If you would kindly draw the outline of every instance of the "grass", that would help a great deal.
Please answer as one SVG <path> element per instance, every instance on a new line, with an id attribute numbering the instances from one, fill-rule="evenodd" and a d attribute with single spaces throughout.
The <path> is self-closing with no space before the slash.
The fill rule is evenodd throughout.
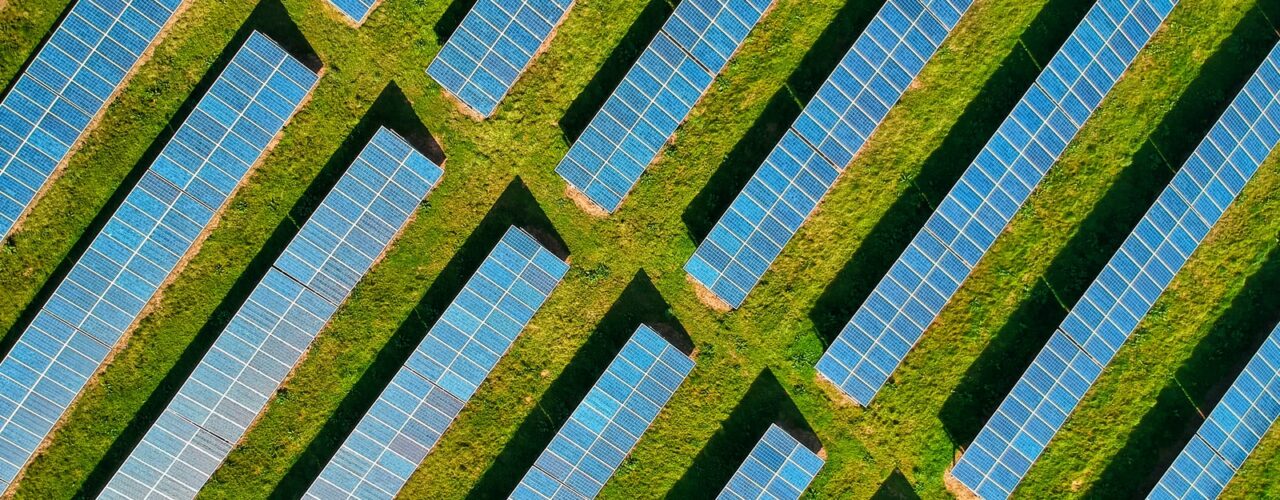
<path id="1" fill-rule="evenodd" d="M 360 30 L 352 30 L 321 0 L 221 0 L 192 3 L 0 255 L 0 325 L 9 344 L 118 198 L 245 22 L 276 27 L 287 15 L 328 68 L 311 101 L 286 128 L 282 140 L 225 209 L 215 230 L 77 405 L 17 488 L 19 498 L 89 497 L 101 488 L 360 143 L 363 132 L 383 121 L 430 132 L 447 154 L 445 179 L 381 264 L 363 280 L 262 417 L 201 494 L 211 498 L 296 497 L 509 223 L 520 223 L 555 233 L 570 251 L 574 268 L 405 489 L 407 497 L 498 498 L 523 473 L 637 321 L 665 322 L 687 332 L 699 350 L 698 367 L 603 492 L 604 497 L 700 496 L 715 491 L 771 419 L 784 418 L 815 430 L 830 458 L 810 492 L 817 497 L 945 497 L 942 475 L 1075 298 L 1196 142 L 1223 102 L 1275 39 L 1276 1 L 1184 0 L 869 410 L 855 408 L 815 381 L 813 365 L 830 335 L 852 313 L 1087 7 L 1086 0 L 980 0 L 739 312 L 718 315 L 699 304 L 681 269 L 696 242 L 881 2 L 858 0 L 780 0 L 617 214 L 605 220 L 588 217 L 566 200 L 554 167 L 583 118 L 661 17 L 665 1 L 580 0 L 550 46 L 488 122 L 462 118 L 423 71 L 469 0 L 388 0 Z M 1270 319 L 1249 313 L 1277 309 L 1272 295 L 1280 218 L 1280 164 L 1266 163 L 1028 476 L 1020 493 L 1030 496 L 1121 496 L 1162 471 L 1158 456 L 1179 447 L 1167 438 L 1198 422 L 1186 404 L 1204 407 L 1234 374 L 1227 368 Z M 0 13 L 7 53 L 0 57 L 0 78 L 11 79 L 66 5 L 60 0 L 12 0 Z M 1273 433 L 1240 473 L 1228 496 L 1279 494 L 1280 442 Z"/>

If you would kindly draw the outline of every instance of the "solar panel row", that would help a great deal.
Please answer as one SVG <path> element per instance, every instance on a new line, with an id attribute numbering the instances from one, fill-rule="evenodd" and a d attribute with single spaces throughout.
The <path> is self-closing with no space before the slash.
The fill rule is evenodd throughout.
<path id="1" fill-rule="evenodd" d="M 469 108 L 484 117 L 490 116 L 543 45 L 547 42 L 570 8 L 573 0 L 479 0 L 474 6 L 428 68 L 427 73 L 447 91 Z"/>
<path id="2" fill-rule="evenodd" d="M 7 235 L 45 185 L 55 170 L 70 155 L 71 150 L 139 62 L 181 4 L 181 0 L 82 0 L 77 2 L 41 48 L 0 104 L 0 237 Z"/>
<path id="3" fill-rule="evenodd" d="M 1104 1 L 1095 4 L 928 220 L 852 318 L 818 363 L 818 373 L 859 404 L 867 406 L 968 276 L 1132 61 L 1173 7 L 1175 0 Z"/>
<path id="4" fill-rule="evenodd" d="M 515 227 L 510 228 L 391 381 L 308 490 L 306 497 L 325 500 L 349 498 L 393 498 L 432 449 L 482 382 L 508 350 L 569 269 L 568 265 L 542 246 L 525 231 Z"/>
<path id="5" fill-rule="evenodd" d="M 442 170 L 390 130 L 381 128 L 299 231 L 210 348 L 172 400 L 107 485 L 103 498 L 193 498 L 258 416 L 329 319 L 415 211 L 418 205 L 443 174 Z"/>
<path id="6" fill-rule="evenodd" d="M 1009 495 L 1138 324 L 1280 139 L 1280 65 L 1280 48 L 1275 49 L 1228 108 L 1085 293 L 982 430 L 952 472 L 959 481 L 984 498 L 1003 498 Z"/>
<path id="7" fill-rule="evenodd" d="M 1161 500 L 1188 499 L 1212 499 L 1218 497 L 1232 478 L 1280 415 L 1280 325 L 1272 332 L 1209 416 L 1156 485 L 1148 498 Z"/>
<path id="8" fill-rule="evenodd" d="M 772 424 L 718 496 L 719 500 L 754 500 L 759 499 L 798 500 L 826 461 L 803 445 L 793 436 L 776 425 Z"/>
<path id="9" fill-rule="evenodd" d="M 0 487 L 7 487 L 91 377 L 210 222 L 231 193 L 314 86 L 318 77 L 265 37 L 255 32 L 239 51 L 71 269 L 0 364 Z"/>
<path id="10" fill-rule="evenodd" d="M 562 160 L 556 170 L 559 175 L 596 205 L 610 212 L 615 211 L 651 162 L 689 114 L 695 104 L 710 87 L 713 80 L 772 4 L 774 0 L 690 0 L 679 3 L 674 12 Z"/>
<path id="11" fill-rule="evenodd" d="M 684 268 L 690 276 L 729 306 L 739 307 L 837 178 L 896 102 L 968 8 L 971 0 L 888 0 L 798 118 L 703 241 Z"/>
<path id="12" fill-rule="evenodd" d="M 695 362 L 646 325 L 641 325 L 592 388 L 513 492 L 511 498 L 521 500 L 595 497 L 633 448 L 678 387 L 692 370 Z"/>

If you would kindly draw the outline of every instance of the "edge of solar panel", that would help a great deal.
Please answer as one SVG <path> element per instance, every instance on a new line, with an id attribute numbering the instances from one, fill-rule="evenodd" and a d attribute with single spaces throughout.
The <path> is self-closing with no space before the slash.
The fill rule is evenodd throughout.
<path id="1" fill-rule="evenodd" d="M 51 116 L 66 124 L 65 118 L 54 116 L 53 108 L 63 102 L 86 116 L 85 124 L 67 144 L 65 151 L 60 158 L 56 158 L 52 167 L 37 186 L 23 186 L 29 189 L 34 188 L 29 201 L 14 200 L 8 190 L 0 187 L 0 199 L 7 198 L 21 206 L 16 215 L 0 214 L 0 238 L 6 237 L 19 229 L 26 216 L 47 190 L 52 179 L 63 169 L 91 131 L 95 129 L 98 122 L 105 114 L 107 108 L 127 85 L 140 67 L 144 65 L 175 20 L 191 4 L 186 0 L 157 0 L 153 2 L 163 8 L 168 8 L 168 14 L 162 23 L 157 23 L 138 8 L 139 16 L 157 25 L 155 35 L 150 38 L 129 67 L 124 69 L 118 83 L 114 85 L 94 111 L 89 111 L 67 98 L 62 91 L 55 91 L 37 77 L 28 73 L 46 51 L 54 50 L 55 38 L 65 34 L 62 39 L 73 37 L 75 42 L 84 43 L 74 36 L 66 22 L 74 15 L 79 15 L 76 10 L 82 5 L 89 5 L 91 0 L 76 0 L 75 4 L 51 31 L 49 36 L 31 55 L 0 100 L 0 109 L 4 109 L 10 98 L 19 92 L 19 84 L 37 85 L 54 96 L 47 110 L 49 114 L 38 118 L 42 121 Z M 0 139 L 0 183 L 8 172 L 11 162 L 19 160 L 17 147 L 27 144 L 28 139 L 19 139 L 14 151 L 4 151 L 4 139 Z M 87 69 L 100 79 L 109 84 L 97 71 L 88 67 L 88 61 L 94 54 L 101 55 L 95 48 L 89 48 L 90 55 L 86 56 L 84 63 L 76 67 L 76 74 L 68 79 L 69 86 L 82 69 Z M 127 9 L 134 6 L 134 1 L 130 1 L 122 12 L 111 21 L 118 21 L 128 13 Z M 82 96 L 92 95 L 82 86 L 77 85 Z M 32 132 L 39 127 L 36 123 Z M 133 34 L 138 30 L 130 29 Z M 104 32 L 103 39 L 108 38 Z M 21 182 L 15 179 L 11 182 Z"/>
<path id="2" fill-rule="evenodd" d="M 198 134 L 197 111 L 207 112 L 203 104 L 212 101 L 215 88 L 210 87 L 152 164 L 89 245 L 0 364 L 0 375 L 9 379 L 3 396 L 11 399 L 14 394 L 41 399 L 45 416 L 13 403 L 4 405 L 13 415 L 0 419 L 0 480 L 5 490 L 13 486 L 40 446 L 52 434 L 83 389 L 137 321 L 144 307 L 172 279 L 181 260 L 191 255 L 230 196 L 241 182 L 237 181 L 217 207 L 208 207 L 195 195 L 165 179 L 183 167 L 173 162 L 168 171 L 160 160 L 172 147 Z M 256 58 L 258 49 L 276 51 L 281 61 L 271 68 L 273 74 L 284 75 L 282 67 L 290 61 L 302 65 L 267 36 L 253 32 L 218 76 L 215 87 L 244 53 Z M 297 88 L 301 95 L 287 117 L 280 118 L 277 133 L 264 142 L 263 148 L 254 152 L 254 163 L 244 167 L 240 180 L 265 157 L 270 145 L 308 97 L 320 75 L 303 67 L 313 79 L 308 88 Z M 162 228 L 165 241 L 127 237 L 124 230 L 151 218 L 152 235 Z M 234 114 L 234 124 L 252 123 L 248 108 L 257 101 L 249 101 L 241 112 L 225 108 Z M 76 280 L 93 280 L 107 289 L 94 295 Z M 197 167 L 207 166 L 219 172 L 228 165 L 216 166 L 209 157 L 197 157 Z M 103 266 L 116 268 L 114 283 L 97 276 Z M 80 308 L 73 299 L 84 299 L 93 304 L 88 312 Z M 117 237 L 140 246 L 136 251 L 117 241 Z M 83 311 L 75 325 L 68 317 L 74 311 Z M 159 258 L 171 268 L 167 271 L 151 261 Z M 134 295 L 133 288 L 149 297 L 145 301 Z M 167 245 L 176 246 L 182 255 L 174 255 Z M 127 264 L 118 264 L 109 259 L 123 257 Z M 17 381 L 31 378 L 30 388 Z M 44 351 L 54 346 L 54 358 Z M 64 386 L 69 383 L 79 386 L 73 390 Z M 159 209 L 164 216 L 149 215 Z M 191 221 L 188 217 L 200 217 L 201 222 Z M 210 141 L 212 150 L 222 147 Z M 51 391 L 47 397 L 36 391 Z M 114 327 L 106 320 L 118 320 Z M 31 366 L 43 366 L 42 373 Z M 206 121 L 202 127 L 216 126 Z"/>
<path id="3" fill-rule="evenodd" d="M 1280 144 L 1280 44 L 1276 45 L 1141 219 L 1001 403 L 950 472 L 957 482 L 983 498 L 1006 498 L 1011 494 L 1116 354 L 1260 166 Z"/>
<path id="4" fill-rule="evenodd" d="M 971 4 L 970 0 L 889 0 L 882 6 L 808 103 L 700 244 L 683 268 L 705 302 L 716 308 L 726 310 L 739 308 L 804 222 L 810 217 L 837 179 L 922 70 L 942 46 Z M 896 41 L 891 53 L 885 50 L 876 39 L 888 37 Z M 743 210 L 759 216 L 758 224 L 738 213 Z M 845 111 L 837 113 L 832 106 L 838 101 Z M 884 103 L 885 96 L 892 96 L 892 102 Z M 832 121 L 830 130 L 822 122 Z M 815 146 L 810 139 L 822 139 Z M 868 57 L 876 59 L 874 68 Z M 927 49 L 927 56 L 917 52 Z M 734 248 L 732 253 L 721 246 Z"/>
<path id="5" fill-rule="evenodd" d="M 695 2 L 680 2 L 630 68 L 622 80 L 592 117 L 587 126 L 560 161 L 555 170 L 576 194 L 572 199 L 591 204 L 588 210 L 598 209 L 610 214 L 616 211 L 634 188 L 639 178 L 673 140 L 675 134 L 706 95 L 715 81 L 739 51 L 759 22 L 767 16 L 776 5 L 776 0 L 719 0 L 716 6 L 723 10 L 716 15 L 730 15 L 743 21 L 731 8 L 737 3 L 759 10 L 751 13 L 755 17 L 746 27 L 741 39 L 734 42 L 732 51 L 723 57 L 723 63 L 717 68 L 710 68 L 693 53 L 697 47 L 687 47 L 669 31 L 674 29 L 678 35 L 682 31 L 679 23 L 684 23 L 684 31 L 688 31 L 688 22 L 681 19 L 683 13 L 696 9 L 701 15 L 707 12 Z M 661 90 L 649 97 L 645 110 L 637 111 L 623 101 L 620 92 L 629 82 L 633 88 L 641 89 L 631 81 L 638 72 L 649 73 L 642 66 L 646 56 L 660 53 L 656 45 L 664 38 L 695 65 L 707 72 L 708 80 L 698 91 L 697 96 L 675 121 L 668 133 L 644 118 L 653 109 L 663 110 L 658 98 Z M 636 114 L 637 123 L 627 130 L 595 172 L 588 171 L 574 156 L 574 150 L 589 147 L 579 141 L 590 131 L 597 128 L 597 120 L 612 118 L 608 112 L 611 107 L 626 106 L 628 111 Z M 618 170 L 612 161 L 622 154 L 640 167 L 638 171 L 621 179 L 626 182 L 626 189 L 620 193 L 616 192 L 604 181 L 599 180 L 605 169 Z M 652 130 L 653 135 L 666 132 L 661 143 L 640 145 L 645 134 L 635 132 L 642 119 Z M 628 151 L 627 144 L 633 145 L 631 149 L 646 146 L 654 151 L 645 160 L 635 158 Z M 575 167 L 589 175 L 590 181 L 584 186 L 574 180 L 571 168 Z M 702 35 L 696 35 L 695 41 L 704 41 L 708 38 L 705 30 Z M 682 74 L 679 67 L 673 69 L 671 80 Z M 591 184 L 597 184 L 606 191 L 598 194 Z M 667 83 L 659 82 L 660 89 L 667 89 Z M 708 24 L 715 24 L 715 19 L 709 19 Z M 668 90 L 673 98 L 679 96 Z"/>
<path id="6" fill-rule="evenodd" d="M 507 353 L 569 269 L 569 265 L 519 227 L 512 226 L 497 243 L 378 397 L 353 428 L 303 496 L 317 499 L 387 497 L 395 496 L 450 426 L 495 366 Z M 465 339 L 451 340 L 461 331 L 453 321 L 460 314 L 477 317 L 487 305 L 493 305 L 478 323 L 473 323 L 474 333 Z M 474 385 L 461 387 L 445 374 L 451 369 L 438 361 L 447 356 L 454 356 L 448 366 L 466 363 L 468 368 L 457 370 L 472 375 Z M 522 316 L 503 327 L 509 312 Z M 502 338 L 480 339 L 486 330 Z M 532 311 L 515 313 L 520 307 L 527 307 Z M 494 280 L 507 281 L 510 273 L 510 283 L 504 286 Z M 513 264 L 522 268 L 512 271 Z"/>
<path id="7" fill-rule="evenodd" d="M 414 216 L 419 205 L 437 185 L 444 171 L 389 128 L 380 127 L 262 278 L 161 413 L 192 428 L 186 441 L 158 420 L 134 448 L 104 489 L 103 496 L 136 497 L 158 493 L 179 497 L 193 497 L 253 425 L 352 290 L 395 241 Z M 314 276 L 351 277 L 348 282 L 323 282 Z M 379 247 L 378 256 L 369 256 L 361 247 Z M 202 442 L 222 443 L 214 451 L 203 449 Z M 310 269 L 315 273 L 310 277 L 299 276 Z"/>
<path id="8" fill-rule="evenodd" d="M 1116 3 L 1097 2 L 1087 13 L 940 204 L 817 363 L 818 375 L 859 406 L 868 406 L 899 365 L 920 339 L 1066 148 L 1158 30 L 1178 0 L 1141 0 L 1126 6 Z M 1136 47 L 1129 30 L 1138 29 L 1147 37 Z M 1109 8 L 1124 8 L 1120 22 L 1113 21 Z M 1112 27 L 1103 40 L 1097 26 Z M 1084 47 L 1090 43 L 1098 46 L 1094 55 Z M 1119 38 L 1128 44 L 1122 54 Z"/>
<path id="9" fill-rule="evenodd" d="M 376 8 L 380 6 L 383 0 L 368 0 L 368 3 L 362 0 L 326 0 L 327 4 L 339 13 L 344 22 L 354 28 L 359 28 L 367 21 L 369 17 Z M 354 9 L 362 9 L 359 13 Z M 355 14 L 359 14 L 358 18 Z"/>
<path id="10" fill-rule="evenodd" d="M 593 498 L 632 451 L 696 365 L 692 355 L 649 325 L 641 324 L 613 359 L 518 484 L 511 497 L 517 500 L 559 498 Z M 612 415 L 605 415 L 602 410 L 613 411 Z M 626 401 L 617 402 L 620 396 Z"/>
<path id="11" fill-rule="evenodd" d="M 470 22 L 484 22 L 480 17 L 480 8 L 488 6 L 485 2 L 490 0 L 478 0 L 472 7 L 428 66 L 426 72 L 431 79 L 440 85 L 445 95 L 456 104 L 463 113 L 480 121 L 491 116 L 533 63 L 548 47 L 575 4 L 577 0 L 543 0 L 547 2 L 566 2 L 558 17 L 551 25 L 547 35 L 532 52 L 521 68 L 514 68 L 516 73 L 510 84 L 505 87 L 501 95 L 493 96 L 493 105 L 482 110 L 463 96 L 465 89 L 452 88 L 449 82 L 454 79 L 432 73 L 438 67 L 437 63 L 448 64 L 440 59 L 466 26 Z M 496 54 L 494 48 L 498 42 L 494 41 L 491 45 L 486 46 L 487 54 Z M 462 84 L 472 81 L 472 76 L 464 76 Z M 522 6 L 529 4 L 531 0 L 519 0 Z M 479 70 L 481 63 L 476 63 Z"/>
<path id="12" fill-rule="evenodd" d="M 1280 415 L 1280 325 L 1277 324 L 1241 372 L 1149 494 L 1148 499 L 1217 498 L 1223 491 Z"/>
<path id="13" fill-rule="evenodd" d="M 825 464 L 825 453 L 813 450 L 793 433 L 773 422 L 769 427 L 722 490 L 717 498 L 721 500 L 752 500 L 757 499 L 798 500 Z"/>

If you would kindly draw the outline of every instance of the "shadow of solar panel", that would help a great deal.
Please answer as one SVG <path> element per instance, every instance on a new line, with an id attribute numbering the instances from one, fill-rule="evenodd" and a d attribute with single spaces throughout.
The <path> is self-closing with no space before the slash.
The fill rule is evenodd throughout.
<path id="1" fill-rule="evenodd" d="M 1136 2 L 1097 2 L 992 137 L 905 250 L 847 324 L 817 365 L 819 374 L 860 405 L 868 405 L 996 239 L 1157 28 L 1174 5 L 1174 0 L 1144 0 Z"/>
<path id="2" fill-rule="evenodd" d="M 467 402 L 570 268 L 522 229 L 511 227 L 450 305 L 309 488 L 306 497 L 320 499 L 361 498 L 393 498 L 433 448 Z"/>
<path id="3" fill-rule="evenodd" d="M 96 370 L 199 237 L 230 194 L 313 87 L 318 77 L 268 39 L 254 32 L 117 209 L 17 341 L 12 352 L 0 365 L 0 489 L 8 486 Z"/>
<path id="4" fill-rule="evenodd" d="M 69 155 L 73 147 L 121 86 L 180 6 L 182 0 L 129 0 L 118 2 L 99 0 L 78 0 L 0 103 L 0 237 L 7 235 L 45 185 L 55 170 Z"/>
<path id="5" fill-rule="evenodd" d="M 888 0 L 782 138 L 685 265 L 685 270 L 694 280 L 732 308 L 739 307 L 801 225 L 808 218 L 839 176 L 949 33 L 969 5 L 968 0 Z"/>
<path id="6" fill-rule="evenodd" d="M 538 52 L 549 40 L 554 31 L 563 20 L 574 0 L 479 0 L 474 6 L 427 69 L 427 73 L 448 92 L 462 102 L 466 107 L 484 117 L 490 116 Z"/>
<path id="7" fill-rule="evenodd" d="M 772 0 L 692 0 L 679 3 L 671 16 L 557 167 L 557 173 L 592 202 L 609 212 L 615 211 L 643 173 L 691 110 L 764 14 L 773 4 Z"/>
<path id="8" fill-rule="evenodd" d="M 116 498 L 140 498 L 171 490 L 183 493 L 169 497 L 192 498 L 247 430 L 360 279 L 408 221 L 419 204 L 444 172 L 388 129 L 380 128 L 249 296 L 163 412 L 164 416 L 196 426 L 199 436 L 208 435 L 225 445 L 220 452 L 196 463 L 184 462 L 195 442 L 173 439 L 157 421 L 106 486 L 102 496 Z"/>
<path id="9" fill-rule="evenodd" d="M 1217 498 L 1250 454 L 1280 415 L 1280 326 L 1277 326 L 1248 364 L 1157 484 L 1148 497 L 1154 499 L 1180 499 Z"/>
<path id="10" fill-rule="evenodd" d="M 775 424 L 772 424 L 719 495 L 719 500 L 755 500 L 759 499 L 798 500 L 826 461 Z"/>
<path id="11" fill-rule="evenodd" d="M 984 498 L 1007 498 L 1108 363 L 1280 139 L 1280 103 L 1276 102 L 1280 87 L 1280 47 L 1276 47 L 1252 77 L 1088 289 L 982 430 L 951 473 L 964 485 Z"/>
<path id="12" fill-rule="evenodd" d="M 513 492 L 512 497 L 518 500 L 552 498 L 594 498 L 621 464 L 694 366 L 694 361 L 646 325 L 641 325 L 573 413 Z"/>

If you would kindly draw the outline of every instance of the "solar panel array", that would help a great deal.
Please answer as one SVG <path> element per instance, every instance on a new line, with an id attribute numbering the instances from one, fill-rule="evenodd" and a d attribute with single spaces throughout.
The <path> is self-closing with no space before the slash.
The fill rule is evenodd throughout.
<path id="1" fill-rule="evenodd" d="M 331 316 L 408 220 L 443 172 L 394 133 L 382 127 L 375 135 L 264 276 L 162 413 L 109 482 L 101 496 L 108 498 L 193 498 L 254 421 Z"/>
<path id="2" fill-rule="evenodd" d="M 1175 0 L 1106 1 L 1096 3 L 1037 79 L 903 253 L 857 311 L 816 366 L 821 375 L 862 406 L 868 404 L 941 311 L 1132 61 L 1173 7 Z"/>
<path id="3" fill-rule="evenodd" d="M 1280 326 L 1277 325 L 1243 371 L 1151 492 L 1149 498 L 1162 500 L 1201 499 L 1216 499 L 1280 415 Z"/>
<path id="4" fill-rule="evenodd" d="M 564 18 L 574 0 L 479 0 L 474 6 L 428 68 L 427 73 L 445 89 L 469 108 L 485 117 L 491 116 L 496 107 Z"/>
<path id="5" fill-rule="evenodd" d="M 519 500 L 535 499 L 594 498 L 652 423 L 662 408 L 693 368 L 695 362 L 646 325 L 641 325 L 573 413 L 513 492 L 511 498 Z"/>
<path id="6" fill-rule="evenodd" d="M 562 160 L 556 170 L 572 187 L 609 212 L 615 211 L 633 187 L 644 170 L 654 159 L 744 40 L 774 0 L 691 0 L 679 3 L 674 12 Z"/>
<path id="7" fill-rule="evenodd" d="M 337 8 L 340 12 L 357 26 L 363 24 L 376 5 L 379 0 L 329 0 L 330 4 Z"/>
<path id="8" fill-rule="evenodd" d="M 233 190 L 299 106 L 319 78 L 265 37 L 255 33 L 246 42 L 68 273 L 0 364 L 0 490 L 8 486 L 121 338 L 206 227 Z"/>
<path id="9" fill-rule="evenodd" d="M 568 271 L 569 266 L 519 228 L 510 228 L 391 381 L 308 490 L 306 497 L 327 500 L 347 498 L 393 498 L 429 453 L 477 389 Z"/>
<path id="10" fill-rule="evenodd" d="M 41 190 L 57 167 L 70 155 L 71 149 L 105 107 L 181 4 L 181 0 L 82 0 L 77 2 L 41 48 L 0 104 L 0 237 L 7 235 Z"/>
<path id="11" fill-rule="evenodd" d="M 730 306 L 738 308 L 835 181 L 969 7 L 970 0 L 888 0 L 876 16 L 756 172 L 684 267 L 696 281 Z"/>
<path id="12" fill-rule="evenodd" d="M 749 454 L 747 458 L 718 496 L 719 500 L 754 500 L 759 499 L 798 500 L 826 461 L 796 440 L 793 436 L 776 425 L 771 425 L 765 434 Z"/>
<path id="13" fill-rule="evenodd" d="M 1280 103 L 1276 103 L 1280 88 L 1280 49 L 1275 49 L 1238 95 L 1075 306 L 985 426 L 952 471 L 956 479 L 984 498 L 1007 498 L 1133 330 L 1280 140 Z"/>

